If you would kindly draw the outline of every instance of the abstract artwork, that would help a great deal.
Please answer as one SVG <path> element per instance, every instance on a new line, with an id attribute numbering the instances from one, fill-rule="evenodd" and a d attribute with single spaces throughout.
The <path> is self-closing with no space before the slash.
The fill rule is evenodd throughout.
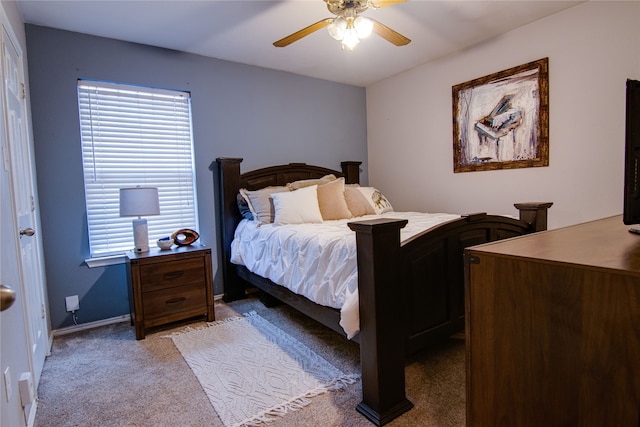
<path id="1" fill-rule="evenodd" d="M 462 172 L 544 166 L 549 165 L 548 116 L 549 106 L 548 83 L 548 57 L 539 60 L 453 86 L 453 120 L 454 172 Z"/>

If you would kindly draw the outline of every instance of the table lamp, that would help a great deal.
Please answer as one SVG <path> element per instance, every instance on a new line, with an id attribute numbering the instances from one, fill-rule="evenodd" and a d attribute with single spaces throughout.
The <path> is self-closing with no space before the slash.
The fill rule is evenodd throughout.
<path id="1" fill-rule="evenodd" d="M 120 188 L 120 217 L 133 216 L 138 216 L 133 221 L 134 245 L 134 252 L 140 253 L 149 251 L 149 240 L 148 235 L 147 220 L 140 216 L 160 215 L 158 189 L 153 187 L 136 187 L 134 188 Z"/>

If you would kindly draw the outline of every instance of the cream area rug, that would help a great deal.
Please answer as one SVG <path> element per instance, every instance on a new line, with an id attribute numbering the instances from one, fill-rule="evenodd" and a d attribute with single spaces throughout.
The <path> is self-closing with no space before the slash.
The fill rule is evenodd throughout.
<path id="1" fill-rule="evenodd" d="M 299 409 L 310 403 L 310 398 L 332 390 L 337 390 L 355 382 L 359 375 L 346 375 L 298 341 L 252 311 L 241 317 L 235 317 L 212 323 L 207 327 L 196 329 L 188 329 L 170 336 L 174 343 L 201 384 L 216 412 L 227 427 L 261 425 L 290 411 Z"/>

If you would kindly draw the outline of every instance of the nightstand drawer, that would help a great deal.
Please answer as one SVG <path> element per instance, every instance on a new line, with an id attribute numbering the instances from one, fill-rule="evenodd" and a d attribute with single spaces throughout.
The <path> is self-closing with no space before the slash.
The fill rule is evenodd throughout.
<path id="1" fill-rule="evenodd" d="M 171 288 L 150 292 L 146 292 L 144 296 L 143 307 L 145 318 L 151 320 L 155 317 L 165 317 L 175 313 L 199 311 L 203 314 L 207 314 L 206 293 L 206 289 L 203 283 L 180 287 L 178 293 L 175 288 Z"/>
<path id="2" fill-rule="evenodd" d="M 197 283 L 205 282 L 203 258 L 194 258 L 185 260 L 151 264 L 141 266 L 140 270 L 143 292 L 152 291 L 179 286 L 186 286 Z"/>

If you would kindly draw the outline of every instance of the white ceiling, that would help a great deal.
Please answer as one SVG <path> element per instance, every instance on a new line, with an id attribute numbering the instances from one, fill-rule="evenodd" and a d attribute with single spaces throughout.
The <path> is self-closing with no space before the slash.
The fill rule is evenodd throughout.
<path id="1" fill-rule="evenodd" d="M 27 23 L 178 50 L 216 58 L 304 75 L 363 87 L 426 62 L 464 49 L 574 5 L 581 1 L 535 1 L 519 0 L 502 1 L 412 0 L 376 10 L 369 9 L 364 13 L 413 40 L 408 46 L 397 47 L 374 34 L 360 43 L 353 51 L 341 50 L 339 42 L 331 38 L 324 28 L 284 48 L 273 47 L 273 42 L 322 19 L 333 16 L 327 9 L 324 0 L 201 0 L 197 1 L 165 0 L 112 1 L 90 0 L 17 0 L 18 7 Z"/>

